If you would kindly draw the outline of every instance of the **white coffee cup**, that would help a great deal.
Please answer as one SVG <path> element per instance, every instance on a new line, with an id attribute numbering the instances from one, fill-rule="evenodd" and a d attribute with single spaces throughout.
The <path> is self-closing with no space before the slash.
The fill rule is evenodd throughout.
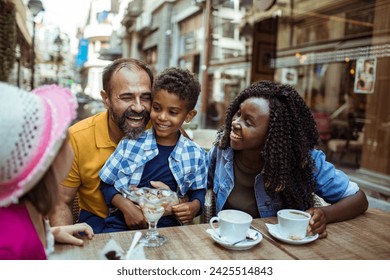
<path id="1" fill-rule="evenodd" d="M 242 211 L 236 210 L 223 210 L 218 213 L 217 217 L 212 217 L 209 223 L 212 229 L 218 237 L 219 236 L 222 240 L 229 242 L 236 242 L 245 239 L 252 221 L 253 220 L 252 216 Z M 216 221 L 218 221 L 218 229 L 212 224 Z"/>
<path id="2" fill-rule="evenodd" d="M 311 216 L 309 213 L 303 211 L 292 209 L 282 209 L 277 212 L 277 215 L 279 227 L 279 232 L 283 238 L 295 240 L 300 240 L 306 237 L 307 230 Z"/>

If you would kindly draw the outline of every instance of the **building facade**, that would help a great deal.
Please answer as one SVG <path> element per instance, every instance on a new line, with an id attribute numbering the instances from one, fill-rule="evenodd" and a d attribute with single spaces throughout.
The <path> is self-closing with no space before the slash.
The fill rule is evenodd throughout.
<path id="1" fill-rule="evenodd" d="M 127 51 L 124 55 L 140 58 L 152 65 L 156 73 L 169 66 L 185 67 L 198 74 L 202 85 L 202 96 L 198 105 L 199 117 L 197 121 L 200 127 L 216 128 L 220 126 L 227 106 L 236 95 L 251 82 L 264 79 L 269 79 L 291 84 L 298 90 L 313 112 L 319 127 L 325 150 L 330 139 L 348 139 L 353 121 L 354 140 L 359 140 L 358 149 L 359 158 L 357 162 L 361 169 L 380 174 L 390 175 L 390 115 L 387 109 L 390 103 L 388 91 L 389 86 L 390 54 L 390 19 L 387 15 L 390 10 L 390 0 L 348 0 L 344 1 L 286 0 L 265 1 L 227 0 L 205 0 L 149 1 L 135 0 L 130 2 L 123 22 L 126 28 L 126 39 Z"/>

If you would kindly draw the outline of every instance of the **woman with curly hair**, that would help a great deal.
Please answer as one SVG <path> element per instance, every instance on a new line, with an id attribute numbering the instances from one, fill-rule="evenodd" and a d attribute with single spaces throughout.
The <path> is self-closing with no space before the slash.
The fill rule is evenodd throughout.
<path id="1" fill-rule="evenodd" d="M 319 143 L 319 138 L 315 122 L 310 110 L 298 93 L 293 87 L 269 81 L 261 81 L 253 84 L 241 92 L 234 100 L 228 108 L 224 125 L 219 129 L 214 147 L 209 152 L 208 188 L 213 190 L 216 197 L 216 208 L 217 212 L 223 209 L 238 209 L 251 214 L 254 218 L 276 216 L 277 211 L 283 208 L 290 208 L 308 211 L 312 216 L 308 229 L 308 235 L 319 233 L 321 239 L 327 236 L 326 224 L 353 218 L 363 213 L 369 206 L 364 192 L 360 190 L 356 183 L 350 181 L 346 174 L 338 170 L 330 163 L 326 161 L 324 153 L 316 148 Z M 314 207 L 314 194 L 320 196 L 331 205 L 321 207 Z"/>

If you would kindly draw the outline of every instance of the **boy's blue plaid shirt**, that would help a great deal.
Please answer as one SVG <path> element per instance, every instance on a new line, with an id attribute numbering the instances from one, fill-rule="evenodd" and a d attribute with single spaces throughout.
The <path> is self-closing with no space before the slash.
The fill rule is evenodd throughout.
<path id="1" fill-rule="evenodd" d="M 138 186 L 140 182 L 145 164 L 152 159 L 158 154 L 158 149 L 153 128 L 151 128 L 143 133 L 138 139 L 132 140 L 125 138 L 121 140 L 113 154 L 109 158 L 99 173 L 101 180 L 110 185 L 114 185 L 119 192 L 123 193 L 122 189 L 128 192 L 131 186 Z M 168 159 L 170 169 L 177 183 L 178 187 L 178 196 L 184 196 L 189 189 L 194 190 L 206 188 L 207 171 L 206 164 L 206 153 L 202 148 L 182 135 L 180 135 L 179 139 L 174 149 Z"/>

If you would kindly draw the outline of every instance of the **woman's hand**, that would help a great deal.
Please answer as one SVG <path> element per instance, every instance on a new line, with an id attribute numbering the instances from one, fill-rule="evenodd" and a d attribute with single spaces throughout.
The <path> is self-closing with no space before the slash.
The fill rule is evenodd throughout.
<path id="1" fill-rule="evenodd" d="M 318 233 L 319 234 L 319 238 L 326 238 L 327 236 L 327 232 L 326 228 L 327 220 L 325 214 L 321 208 L 322 207 L 317 207 L 319 208 L 311 208 L 306 211 L 307 212 L 311 214 L 311 218 L 307 231 L 307 235 L 314 235 Z"/>
<path id="2" fill-rule="evenodd" d="M 92 239 L 94 235 L 93 229 L 87 224 L 85 223 L 76 223 L 78 224 L 61 226 L 52 227 L 51 230 L 56 242 L 61 243 L 63 243 L 73 245 L 82 246 L 84 242 L 80 237 L 81 237 L 80 233 L 84 233 L 87 237 L 88 239 Z"/>

